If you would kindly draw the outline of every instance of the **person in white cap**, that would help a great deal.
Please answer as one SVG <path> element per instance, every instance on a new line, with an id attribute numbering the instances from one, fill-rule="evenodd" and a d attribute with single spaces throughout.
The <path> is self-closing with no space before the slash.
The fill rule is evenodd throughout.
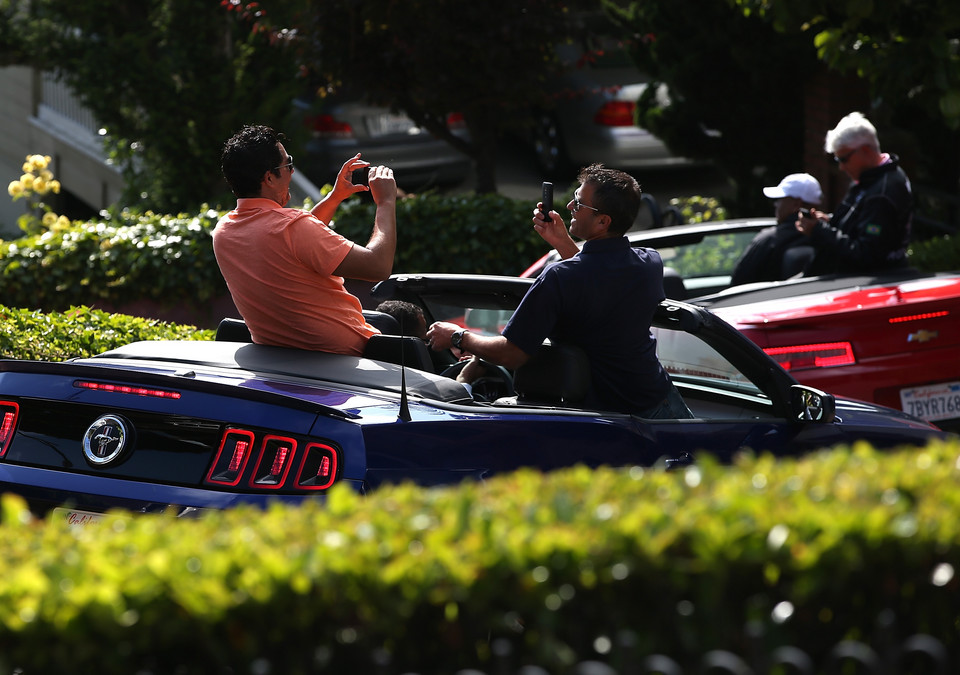
<path id="1" fill-rule="evenodd" d="M 833 273 L 868 273 L 907 266 L 906 253 L 910 238 L 913 204 L 911 184 L 896 155 L 881 152 L 875 127 L 859 111 L 846 115 L 825 137 L 825 151 L 832 154 L 837 164 L 853 180 L 849 190 L 832 215 L 817 211 L 811 216 L 798 219 L 796 225 L 816 250 L 816 257 L 806 273 L 811 275 Z"/>
<path id="2" fill-rule="evenodd" d="M 822 189 L 816 178 L 807 173 L 794 173 L 783 178 L 777 186 L 763 188 L 764 195 L 774 201 L 776 225 L 760 231 L 738 260 L 731 279 L 732 285 L 764 281 L 782 280 L 800 273 L 813 257 L 814 251 L 796 225 L 801 208 L 813 208 L 822 202 Z"/>

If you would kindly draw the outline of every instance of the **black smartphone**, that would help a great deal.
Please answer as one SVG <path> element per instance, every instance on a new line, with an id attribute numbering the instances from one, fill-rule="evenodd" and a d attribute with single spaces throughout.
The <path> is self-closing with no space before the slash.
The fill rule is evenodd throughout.
<path id="1" fill-rule="evenodd" d="M 542 200 L 541 198 L 542 206 L 541 212 L 543 215 L 545 220 L 550 220 L 549 214 L 553 209 L 553 184 L 550 182 L 543 182 L 542 185 Z"/>
<path id="2" fill-rule="evenodd" d="M 804 218 L 815 217 L 811 209 L 805 208 L 799 208 L 799 215 Z"/>
<path id="3" fill-rule="evenodd" d="M 351 180 L 354 185 L 359 185 L 368 186 L 369 182 L 369 177 L 370 167 L 368 166 L 353 171 Z"/>

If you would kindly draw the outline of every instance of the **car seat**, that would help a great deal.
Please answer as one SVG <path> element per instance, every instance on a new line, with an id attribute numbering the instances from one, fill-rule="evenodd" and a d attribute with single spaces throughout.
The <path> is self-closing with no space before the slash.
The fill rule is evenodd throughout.
<path id="1" fill-rule="evenodd" d="M 571 407 L 581 406 L 586 399 L 591 385 L 591 373 L 589 359 L 582 349 L 574 345 L 545 342 L 534 356 L 514 372 L 514 387 L 518 395 L 496 400 L 497 405 L 541 405 Z"/>

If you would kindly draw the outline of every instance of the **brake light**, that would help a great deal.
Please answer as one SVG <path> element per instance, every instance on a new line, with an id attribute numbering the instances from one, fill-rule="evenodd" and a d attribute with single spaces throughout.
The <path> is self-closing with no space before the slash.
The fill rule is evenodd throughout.
<path id="1" fill-rule="evenodd" d="M 140 396 L 171 399 L 181 399 L 181 393 L 177 391 L 157 389 L 137 386 L 122 385 L 100 382 L 78 380 L 73 383 L 75 387 L 91 390 L 134 395 Z"/>
<path id="2" fill-rule="evenodd" d="M 888 322 L 892 324 L 921 320 L 943 317 L 949 315 L 949 311 L 944 310 L 942 311 L 916 314 L 890 318 Z"/>
<path id="3" fill-rule="evenodd" d="M 325 444 L 311 443 L 307 447 L 297 475 L 296 486 L 301 489 L 314 490 L 321 490 L 329 488 L 335 481 L 338 469 L 337 462 L 337 454 L 333 448 Z"/>
<path id="4" fill-rule="evenodd" d="M 260 455 L 255 466 L 250 485 L 256 487 L 275 489 L 282 486 L 288 474 L 297 445 L 297 441 L 291 438 L 276 436 L 268 436 L 262 441 Z"/>
<path id="5" fill-rule="evenodd" d="M 2 419 L 0 419 L 0 458 L 5 455 L 13 438 L 19 414 L 19 406 L 16 402 L 2 401 L 0 404 L 0 415 L 2 415 Z"/>
<path id="6" fill-rule="evenodd" d="M 800 370 L 814 368 L 850 365 L 855 364 L 856 360 L 852 349 L 852 345 L 848 342 L 834 342 L 783 347 L 765 348 L 764 351 L 778 362 L 785 370 Z"/>
<path id="7" fill-rule="evenodd" d="M 634 114 L 636 103 L 629 101 L 607 101 L 595 115 L 594 122 L 600 125 L 614 127 L 631 126 L 635 126 Z"/>
<path id="8" fill-rule="evenodd" d="M 466 128 L 466 124 L 465 119 L 462 113 L 452 113 L 447 116 L 447 127 L 452 130 Z"/>
<path id="9" fill-rule="evenodd" d="M 207 476 L 207 481 L 218 484 L 232 486 L 237 485 L 240 481 L 254 445 L 254 432 L 240 429 L 228 429 L 224 434 L 215 460 Z"/>
<path id="10" fill-rule="evenodd" d="M 352 126 L 347 122 L 340 121 L 330 114 L 323 114 L 308 118 L 307 124 L 317 136 L 324 138 L 350 138 L 354 136 Z"/>

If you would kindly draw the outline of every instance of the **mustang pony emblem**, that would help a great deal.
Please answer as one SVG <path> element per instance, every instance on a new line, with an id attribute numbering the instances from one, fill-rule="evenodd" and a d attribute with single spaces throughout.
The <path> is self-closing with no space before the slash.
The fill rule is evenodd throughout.
<path id="1" fill-rule="evenodd" d="M 84 455 L 89 462 L 98 466 L 103 466 L 114 461 L 119 457 L 126 447 L 129 436 L 126 422 L 120 417 L 113 415 L 104 415 L 97 419 L 86 431 L 83 438 L 83 449 Z"/>

